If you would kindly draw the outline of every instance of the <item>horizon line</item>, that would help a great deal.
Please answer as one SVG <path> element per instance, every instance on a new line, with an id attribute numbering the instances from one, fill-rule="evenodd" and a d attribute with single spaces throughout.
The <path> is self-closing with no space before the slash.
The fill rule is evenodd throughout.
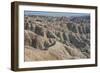
<path id="1" fill-rule="evenodd" d="M 79 13 L 67 12 L 55 12 L 43 11 L 26 11 L 25 9 L 24 14 L 25 15 L 39 15 L 52 16 L 65 16 L 69 17 L 74 16 L 90 16 L 90 14 L 88 13 Z"/>

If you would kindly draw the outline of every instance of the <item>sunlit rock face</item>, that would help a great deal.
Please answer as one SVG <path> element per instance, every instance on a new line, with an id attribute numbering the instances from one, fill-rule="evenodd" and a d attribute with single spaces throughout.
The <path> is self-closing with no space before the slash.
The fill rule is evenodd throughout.
<path id="1" fill-rule="evenodd" d="M 30 15 L 32 16 L 25 15 L 24 20 L 24 39 L 25 57 L 25 61 L 32 61 L 49 60 L 58 60 L 77 59 L 81 59 L 90 58 L 90 16 L 76 16 L 70 17 L 60 16 L 58 17 L 52 16 L 34 15 Z"/>

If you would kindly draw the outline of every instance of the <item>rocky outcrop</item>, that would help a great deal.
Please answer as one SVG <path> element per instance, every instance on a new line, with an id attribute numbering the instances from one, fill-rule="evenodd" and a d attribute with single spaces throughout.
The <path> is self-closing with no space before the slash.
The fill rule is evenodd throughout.
<path id="1" fill-rule="evenodd" d="M 24 31 L 24 37 L 25 53 L 25 61 L 43 60 L 54 60 L 71 59 L 86 58 L 90 58 L 90 18 L 89 16 L 71 17 L 59 17 L 47 16 L 34 15 L 30 16 L 25 16 Z M 31 52 L 31 56 L 30 54 Z"/>
<path id="2" fill-rule="evenodd" d="M 35 49 L 29 46 L 26 46 L 25 49 L 25 54 L 26 52 L 25 57 L 25 61 L 37 61 L 50 60 L 63 60 L 67 59 L 65 60 L 70 59 L 77 59 L 84 58 L 82 59 L 87 58 L 79 49 L 75 48 L 71 48 L 70 46 L 66 46 L 59 42 L 57 42 L 54 46 L 50 47 L 49 48 L 49 49 L 45 51 L 46 50 Z"/>
<path id="3" fill-rule="evenodd" d="M 39 35 L 44 36 L 44 28 L 41 26 L 36 26 L 35 29 L 35 33 Z"/>

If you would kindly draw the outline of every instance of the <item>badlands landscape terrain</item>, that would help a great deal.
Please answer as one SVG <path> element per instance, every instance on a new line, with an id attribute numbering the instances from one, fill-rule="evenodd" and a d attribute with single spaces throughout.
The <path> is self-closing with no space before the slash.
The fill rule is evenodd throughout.
<path id="1" fill-rule="evenodd" d="M 85 59 L 90 58 L 90 17 L 89 15 L 77 16 L 56 16 L 34 15 L 25 15 L 24 18 L 24 50 L 25 48 L 24 55 L 25 53 L 24 60 L 27 61 L 40 61 L 57 60 L 62 60 L 79 59 Z"/>

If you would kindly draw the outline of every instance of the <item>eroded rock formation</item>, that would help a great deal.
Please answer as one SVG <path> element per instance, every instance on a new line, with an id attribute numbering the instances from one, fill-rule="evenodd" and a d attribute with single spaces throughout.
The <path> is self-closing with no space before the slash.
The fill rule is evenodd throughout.
<path id="1" fill-rule="evenodd" d="M 67 17 L 61 16 L 63 17 L 46 16 L 34 15 L 30 16 L 26 15 L 24 19 L 25 19 L 24 28 L 24 42 L 25 48 L 25 61 L 43 60 L 54 60 L 71 59 L 86 58 L 90 58 L 90 18 L 89 16 L 71 17 Z"/>

